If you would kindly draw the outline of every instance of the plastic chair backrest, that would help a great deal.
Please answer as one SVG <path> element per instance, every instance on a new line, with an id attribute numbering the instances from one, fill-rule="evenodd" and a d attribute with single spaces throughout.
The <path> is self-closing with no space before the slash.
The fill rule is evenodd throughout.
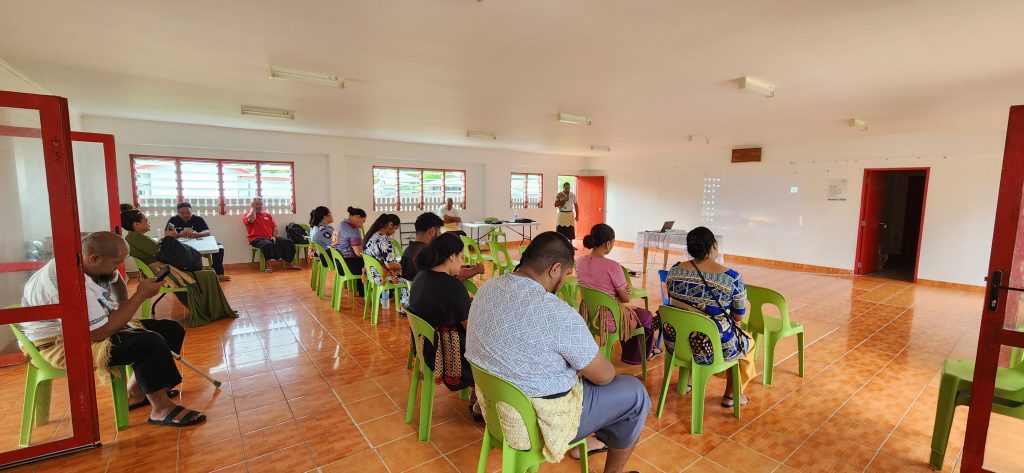
<path id="1" fill-rule="evenodd" d="M 531 402 L 523 392 L 515 386 L 470 362 L 476 389 L 482 392 L 487 401 L 488 406 L 484 413 L 486 421 L 485 428 L 490 435 L 499 441 L 504 441 L 504 435 L 502 430 L 497 407 L 499 403 L 505 404 L 516 410 L 522 418 L 528 433 L 532 450 L 539 452 L 544 444 L 540 431 L 535 411 Z"/>
<path id="2" fill-rule="evenodd" d="M 379 275 L 383 278 L 383 277 L 385 273 L 381 264 L 378 260 L 369 254 L 363 253 L 362 256 L 364 262 L 364 266 L 368 272 L 370 268 L 375 269 Z M 372 277 L 367 277 L 368 282 L 371 284 L 375 284 L 375 283 Z M 382 282 L 385 281 L 382 278 Z"/>
<path id="3" fill-rule="evenodd" d="M 476 241 L 468 236 L 460 235 L 460 238 L 465 246 L 464 253 L 464 259 L 467 264 L 475 264 L 481 261 L 481 251 Z"/>
<path id="4" fill-rule="evenodd" d="M 35 345 L 31 342 L 17 326 L 13 323 L 9 325 L 21 348 L 31 359 L 33 364 L 38 368 L 43 368 L 56 369 L 42 357 Z"/>
<path id="5" fill-rule="evenodd" d="M 331 247 L 328 250 L 334 263 L 334 266 L 337 273 L 342 275 L 346 277 L 352 277 L 356 276 L 351 272 L 342 254 L 335 248 Z"/>
<path id="6" fill-rule="evenodd" d="M 478 288 L 475 283 L 468 279 L 462 281 L 467 290 L 470 294 L 475 295 L 477 292 Z"/>
<path id="7" fill-rule="evenodd" d="M 395 252 L 398 259 L 401 259 L 404 252 L 403 246 L 399 240 L 394 238 L 391 238 L 393 248 Z"/>
<path id="8" fill-rule="evenodd" d="M 788 311 L 788 305 L 784 297 L 779 293 L 773 290 L 757 286 L 747 285 L 746 287 L 749 304 L 749 313 L 747 324 L 751 331 L 756 332 L 763 332 L 764 328 L 764 319 L 763 306 L 766 304 L 775 306 L 779 310 L 781 317 L 783 330 L 792 328 Z"/>
<path id="9" fill-rule="evenodd" d="M 678 360 L 689 362 L 693 361 L 693 355 L 689 340 L 689 335 L 695 332 L 702 333 L 711 340 L 714 360 L 710 367 L 715 368 L 725 363 L 723 351 L 721 344 L 721 335 L 715 323 L 707 316 L 697 313 L 669 306 L 663 306 L 658 310 L 663 324 L 667 323 L 675 329 L 676 339 L 674 357 Z M 681 347 L 682 352 L 678 353 Z"/>
<path id="10" fill-rule="evenodd" d="M 132 258 L 134 262 L 146 280 L 154 277 L 154 273 L 150 267 L 139 259 L 133 256 Z"/>
<path id="11" fill-rule="evenodd" d="M 428 343 L 433 346 L 436 344 L 435 337 L 436 337 L 435 330 L 430 324 L 418 316 L 414 314 L 406 308 L 406 313 L 408 317 L 409 324 L 414 337 L 424 337 L 424 343 Z M 428 366 L 422 351 L 417 350 L 416 355 L 421 365 L 421 369 L 426 373 L 433 373 L 433 366 Z M 423 376 L 429 382 L 433 382 L 432 376 Z"/>
<path id="12" fill-rule="evenodd" d="M 318 243 L 314 241 L 310 241 L 310 243 L 313 247 L 317 255 L 322 268 L 324 268 L 330 271 L 336 271 L 334 260 L 330 257 L 330 253 L 323 247 Z"/>
<path id="13" fill-rule="evenodd" d="M 512 264 L 512 260 L 506 246 L 496 241 L 492 241 L 487 244 L 490 248 L 493 259 L 493 263 L 497 266 L 499 266 L 511 268 Z"/>
<path id="14" fill-rule="evenodd" d="M 624 266 L 619 265 L 622 267 L 622 268 L 624 275 L 626 281 L 628 286 L 632 287 L 632 282 L 631 275 L 629 269 Z"/>
<path id="15" fill-rule="evenodd" d="M 670 298 L 667 291 L 667 279 L 669 272 L 668 270 L 658 270 L 658 272 L 660 283 L 661 296 L 663 305 L 670 306 Z"/>
<path id="16" fill-rule="evenodd" d="M 307 241 L 311 241 L 311 228 L 309 224 L 305 223 L 297 223 L 300 227 L 304 229 L 306 233 L 306 237 Z"/>
<path id="17" fill-rule="evenodd" d="M 622 327 L 621 319 L 622 321 L 621 313 L 618 302 L 613 297 L 602 291 L 588 287 L 583 285 L 579 285 L 579 290 L 584 305 L 586 303 L 589 320 L 587 322 L 588 326 L 593 330 L 602 326 L 600 321 L 595 321 L 600 307 L 605 307 L 609 309 L 613 315 L 617 331 Z"/>

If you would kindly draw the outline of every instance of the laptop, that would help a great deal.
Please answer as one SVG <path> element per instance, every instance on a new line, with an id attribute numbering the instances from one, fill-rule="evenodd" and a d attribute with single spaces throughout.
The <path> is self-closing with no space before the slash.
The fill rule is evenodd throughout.
<path id="1" fill-rule="evenodd" d="M 662 228 L 657 232 L 661 233 L 664 233 L 670 230 L 671 230 L 674 225 L 675 221 L 668 221 L 664 222 Z"/>

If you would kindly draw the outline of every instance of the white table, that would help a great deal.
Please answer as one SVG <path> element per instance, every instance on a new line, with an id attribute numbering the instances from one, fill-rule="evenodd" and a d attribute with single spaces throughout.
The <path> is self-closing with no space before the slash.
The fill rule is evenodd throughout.
<path id="1" fill-rule="evenodd" d="M 462 224 L 468 235 L 469 236 L 479 242 L 488 237 L 494 230 L 504 227 L 521 236 L 524 240 L 532 240 L 534 228 L 539 226 L 540 222 L 521 223 L 507 222 L 503 222 L 497 223 L 473 222 L 467 222 Z"/>
<path id="2" fill-rule="evenodd" d="M 214 254 L 220 252 L 220 246 L 213 235 L 205 237 L 197 238 L 177 238 L 180 242 L 194 249 L 199 253 L 204 255 Z"/>
<path id="3" fill-rule="evenodd" d="M 664 232 L 646 231 L 638 232 L 634 247 L 635 251 L 642 253 L 643 257 L 643 266 L 642 287 L 646 287 L 649 249 L 654 248 L 663 251 L 663 269 L 667 269 L 668 253 L 670 249 L 681 249 L 685 254 L 686 248 L 686 240 L 687 232 L 674 230 Z M 724 265 L 723 235 L 715 235 L 719 250 L 715 261 Z"/>

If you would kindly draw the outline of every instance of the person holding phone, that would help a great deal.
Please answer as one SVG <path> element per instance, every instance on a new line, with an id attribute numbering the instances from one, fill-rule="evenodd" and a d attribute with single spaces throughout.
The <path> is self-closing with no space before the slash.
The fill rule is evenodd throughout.
<path id="1" fill-rule="evenodd" d="M 571 191 L 570 183 L 567 182 L 563 184 L 562 192 L 556 194 L 555 205 L 558 210 L 558 217 L 556 227 L 556 231 L 563 235 L 571 241 L 575 239 L 575 223 L 578 219 L 579 211 L 576 199 L 576 195 Z"/>
<path id="2" fill-rule="evenodd" d="M 209 226 L 202 217 L 192 213 L 190 202 L 182 202 L 177 204 L 177 215 L 170 218 L 167 225 L 168 230 L 174 230 L 179 238 L 198 238 L 209 237 L 211 233 Z M 212 263 L 212 267 L 222 282 L 231 280 L 231 277 L 225 274 L 223 263 L 225 254 L 223 246 L 221 246 L 218 253 L 213 254 Z"/>
<path id="3" fill-rule="evenodd" d="M 82 241 L 84 278 L 86 291 L 87 314 L 92 345 L 93 361 L 98 372 L 108 374 L 111 366 L 132 365 L 134 374 L 128 381 L 128 397 L 130 409 L 152 406 L 148 422 L 158 426 L 182 427 L 205 422 L 205 414 L 177 404 L 173 399 L 180 393 L 173 389 L 183 381 L 171 352 L 180 353 L 186 331 L 177 321 L 152 319 L 132 320 L 142 303 L 158 293 L 162 283 L 154 278 L 139 282 L 134 294 L 129 297 L 127 285 L 117 270 L 129 254 L 129 247 L 123 239 L 112 232 L 92 232 Z M 65 369 L 62 329 L 59 319 L 19 323 L 19 327 L 38 349 L 44 358 L 58 368 Z M 22 306 L 59 304 L 55 260 L 51 260 L 31 277 L 24 287 Z"/>

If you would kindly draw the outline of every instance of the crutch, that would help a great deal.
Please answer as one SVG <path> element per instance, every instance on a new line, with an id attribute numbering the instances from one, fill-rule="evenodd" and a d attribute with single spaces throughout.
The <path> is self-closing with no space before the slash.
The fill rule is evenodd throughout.
<path id="1" fill-rule="evenodd" d="M 177 353 L 171 351 L 172 356 L 177 360 L 203 377 L 210 381 L 218 390 L 222 383 L 219 381 L 213 378 L 208 374 L 202 371 L 183 358 Z"/>

